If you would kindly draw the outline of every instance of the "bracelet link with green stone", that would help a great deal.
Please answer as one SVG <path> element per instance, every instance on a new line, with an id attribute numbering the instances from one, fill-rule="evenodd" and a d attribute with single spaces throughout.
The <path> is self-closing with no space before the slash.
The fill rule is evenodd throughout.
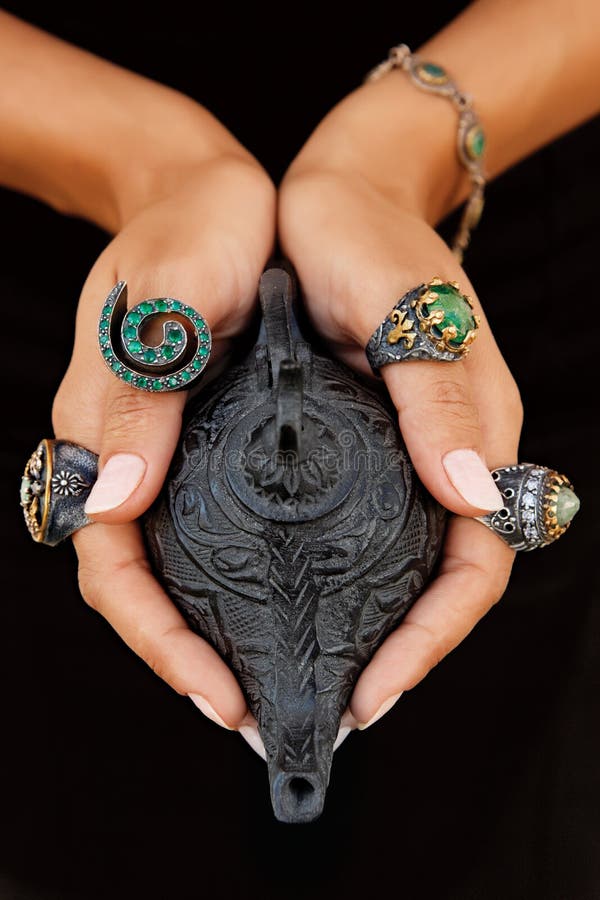
<path id="1" fill-rule="evenodd" d="M 472 98 L 459 90 L 444 68 L 434 63 L 422 61 L 418 56 L 412 53 L 407 45 L 402 44 L 391 49 L 388 58 L 367 74 L 365 81 L 369 82 L 377 80 L 393 69 L 398 68 L 406 72 L 416 86 L 423 90 L 447 97 L 457 109 L 459 120 L 457 136 L 457 149 L 459 160 L 468 172 L 472 186 L 462 214 L 460 223 L 452 245 L 452 250 L 460 262 L 469 243 L 472 230 L 476 227 L 482 214 L 484 203 L 485 176 L 483 163 L 485 146 L 485 134 L 472 105 Z"/>

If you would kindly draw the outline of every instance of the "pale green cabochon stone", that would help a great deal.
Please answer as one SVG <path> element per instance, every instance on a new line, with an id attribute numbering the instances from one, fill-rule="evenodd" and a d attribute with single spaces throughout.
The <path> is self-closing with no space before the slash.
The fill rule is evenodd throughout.
<path id="1" fill-rule="evenodd" d="M 580 501 L 576 494 L 568 487 L 562 486 L 558 494 L 556 503 L 557 513 L 557 521 L 559 526 L 563 527 L 571 521 L 578 511 L 580 507 Z"/>

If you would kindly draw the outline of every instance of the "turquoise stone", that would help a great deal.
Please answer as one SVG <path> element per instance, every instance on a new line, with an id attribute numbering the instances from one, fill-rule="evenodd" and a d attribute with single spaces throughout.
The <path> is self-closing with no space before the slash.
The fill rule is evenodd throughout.
<path id="1" fill-rule="evenodd" d="M 141 351 L 142 347 L 141 343 L 137 340 L 133 340 L 128 343 L 128 350 L 133 353 L 136 353 Z"/>
<path id="2" fill-rule="evenodd" d="M 154 310 L 154 304 L 148 301 L 145 301 L 139 304 L 138 308 L 142 314 L 146 315 L 152 313 Z"/>
<path id="3" fill-rule="evenodd" d="M 106 334 L 100 336 L 99 340 L 102 345 L 106 345 L 109 341 L 110 339 L 108 334 Z"/>
<path id="4" fill-rule="evenodd" d="M 135 339 L 137 336 L 137 330 L 134 326 L 130 325 L 124 328 L 123 334 L 126 339 Z"/>
<path id="5" fill-rule="evenodd" d="M 467 151 L 469 155 L 472 159 L 477 159 L 481 157 L 485 148 L 485 135 L 482 128 L 477 125 L 468 132 L 466 141 Z"/>
<path id="6" fill-rule="evenodd" d="M 157 357 L 156 352 L 152 349 L 147 349 L 143 354 L 143 358 L 145 362 L 150 363 L 155 362 Z"/>
<path id="7" fill-rule="evenodd" d="M 172 301 L 171 308 L 174 311 L 180 311 L 182 307 L 182 303 L 180 301 L 174 300 L 176 301 Z"/>
<path id="8" fill-rule="evenodd" d="M 103 308 L 102 312 L 104 316 L 109 316 L 112 310 L 112 306 L 108 305 Z"/>
<path id="9" fill-rule="evenodd" d="M 461 293 L 447 282 L 439 285 L 432 285 L 431 290 L 438 294 L 438 298 L 429 302 L 422 308 L 425 315 L 439 309 L 444 311 L 444 319 L 437 325 L 432 328 L 434 335 L 440 337 L 443 330 L 452 325 L 456 326 L 457 333 L 455 338 L 449 341 L 450 346 L 459 347 L 463 343 L 468 333 L 476 327 L 473 311 Z"/>
<path id="10" fill-rule="evenodd" d="M 102 328 L 106 328 L 106 330 L 109 326 L 109 319 L 107 318 L 102 318 L 100 322 L 100 327 Z"/>
<path id="11" fill-rule="evenodd" d="M 445 69 L 437 64 L 427 62 L 422 64 L 421 69 L 428 75 L 433 78 L 438 79 L 446 78 L 447 74 Z"/>
<path id="12" fill-rule="evenodd" d="M 168 301 L 164 299 L 160 299 L 155 302 L 156 309 L 160 312 L 164 312 L 168 311 L 169 307 Z"/>
<path id="13" fill-rule="evenodd" d="M 127 321 L 133 325 L 137 325 L 141 322 L 142 316 L 137 312 L 130 312 L 127 316 Z"/>
<path id="14" fill-rule="evenodd" d="M 105 348 L 102 352 L 103 356 L 107 359 L 111 359 L 113 354 L 111 348 L 109 347 L 110 348 Z"/>
<path id="15" fill-rule="evenodd" d="M 557 516 L 558 526 L 563 527 L 569 523 L 580 509 L 580 501 L 576 494 L 568 487 L 562 486 L 559 491 L 556 502 Z"/>

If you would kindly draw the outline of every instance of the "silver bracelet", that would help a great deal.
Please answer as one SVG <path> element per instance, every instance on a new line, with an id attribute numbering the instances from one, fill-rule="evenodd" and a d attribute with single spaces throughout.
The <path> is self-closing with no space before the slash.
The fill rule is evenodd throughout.
<path id="1" fill-rule="evenodd" d="M 480 220 L 484 204 L 484 190 L 486 181 L 483 166 L 483 160 L 485 145 L 485 135 L 479 120 L 472 106 L 472 100 L 470 96 L 461 92 L 449 76 L 445 69 L 438 65 L 430 62 L 424 62 L 416 55 L 412 53 L 407 45 L 402 44 L 391 49 L 388 58 L 372 70 L 364 80 L 368 82 L 375 81 L 395 68 L 404 70 L 416 86 L 423 90 L 447 97 L 457 109 L 459 117 L 457 137 L 457 149 L 459 160 L 467 170 L 472 184 L 471 191 L 464 208 L 459 227 L 452 245 L 453 252 L 461 263 L 472 232 Z"/>

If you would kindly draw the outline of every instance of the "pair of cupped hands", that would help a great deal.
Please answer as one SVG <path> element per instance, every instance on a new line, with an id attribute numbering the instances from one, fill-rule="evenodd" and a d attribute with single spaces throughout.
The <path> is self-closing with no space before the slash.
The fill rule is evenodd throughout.
<path id="1" fill-rule="evenodd" d="M 429 492 L 452 513 L 438 574 L 360 676 L 341 726 L 338 743 L 354 728 L 372 724 L 464 638 L 505 589 L 514 556 L 505 544 L 472 517 L 503 505 L 488 469 L 516 461 L 522 414 L 518 390 L 497 347 L 471 283 L 431 224 L 457 203 L 465 189 L 453 146 L 455 125 L 450 118 L 422 141 L 414 117 L 407 133 L 401 77 L 393 75 L 351 93 L 324 118 L 291 165 L 277 190 L 257 160 L 206 110 L 185 98 L 171 104 L 168 151 L 115 176 L 111 210 L 114 236 L 90 272 L 80 298 L 72 359 L 53 405 L 54 433 L 99 453 L 100 475 L 85 507 L 95 524 L 74 535 L 82 596 L 147 664 L 180 694 L 189 696 L 204 714 L 223 727 L 238 730 L 258 753 L 265 754 L 256 725 L 234 675 L 210 645 L 191 631 L 152 574 L 137 520 L 160 492 L 180 433 L 185 394 L 146 394 L 122 383 L 106 369 L 97 347 L 97 323 L 103 301 L 118 279 L 127 281 L 130 305 L 161 296 L 183 299 L 202 313 L 212 329 L 214 358 L 225 355 L 254 316 L 258 281 L 278 235 L 280 246 L 297 270 L 308 314 L 334 354 L 359 371 L 370 374 L 363 347 L 404 292 L 435 276 L 454 281 L 473 298 L 482 325 L 469 357 L 454 364 L 407 360 L 381 369 L 413 464 Z"/>

